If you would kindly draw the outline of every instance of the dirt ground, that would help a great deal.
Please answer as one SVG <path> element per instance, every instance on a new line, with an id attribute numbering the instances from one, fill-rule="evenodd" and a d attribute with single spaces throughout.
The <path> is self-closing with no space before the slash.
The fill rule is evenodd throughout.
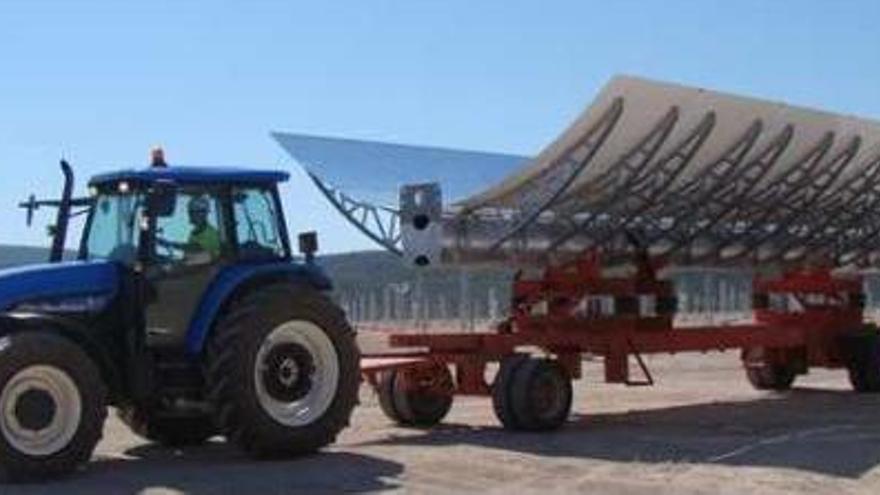
<path id="1" fill-rule="evenodd" d="M 394 427 L 384 418 L 371 391 L 365 388 L 352 424 L 335 445 L 318 455 L 293 461 L 252 461 L 218 440 L 206 446 L 181 450 L 167 449 L 144 442 L 115 420 L 109 421 L 93 462 L 70 479 L 42 485 L 0 486 L 0 494 L 101 494 L 130 493 L 251 494 L 398 491 L 420 493 L 558 493 L 581 492 L 610 494 L 771 493 L 880 493 L 880 397 L 851 394 L 844 372 L 819 370 L 799 379 L 793 392 L 781 394 L 752 391 L 741 371 L 736 353 L 649 357 L 649 364 L 658 382 L 656 386 L 628 388 L 600 383 L 601 369 L 595 362 L 587 365 L 588 378 L 576 385 L 575 413 L 566 427 L 556 433 L 518 434 L 501 431 L 486 398 L 458 399 L 444 425 L 425 432 Z"/>

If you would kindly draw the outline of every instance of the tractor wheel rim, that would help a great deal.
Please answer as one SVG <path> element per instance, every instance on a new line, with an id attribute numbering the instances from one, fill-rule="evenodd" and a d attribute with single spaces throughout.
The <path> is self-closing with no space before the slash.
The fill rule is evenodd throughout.
<path id="1" fill-rule="evenodd" d="M 18 371 L 5 385 L 0 393 L 0 432 L 11 447 L 23 454 L 34 457 L 42 457 L 49 456 L 63 449 L 71 442 L 79 427 L 82 414 L 82 401 L 80 393 L 74 381 L 65 371 L 51 365 L 33 365 Z M 47 411 L 40 406 L 50 406 L 52 411 Z"/>
<path id="2" fill-rule="evenodd" d="M 312 322 L 301 320 L 294 320 L 282 324 L 273 329 L 264 339 L 256 355 L 254 371 L 254 383 L 259 404 L 266 413 L 280 424 L 291 427 L 308 425 L 320 418 L 329 407 L 335 398 L 339 380 L 339 364 L 336 349 L 326 332 Z M 304 360 L 303 351 L 309 358 Z"/>

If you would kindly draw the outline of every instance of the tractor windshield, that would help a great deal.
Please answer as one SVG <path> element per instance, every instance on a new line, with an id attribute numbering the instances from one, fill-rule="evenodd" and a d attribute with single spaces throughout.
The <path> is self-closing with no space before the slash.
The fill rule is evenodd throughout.
<path id="1" fill-rule="evenodd" d="M 101 192 L 95 199 L 94 205 L 91 211 L 84 240 L 81 249 L 81 259 L 108 259 L 130 264 L 136 259 L 138 238 L 138 226 L 143 214 L 143 205 L 142 196 L 136 193 L 110 192 Z"/>

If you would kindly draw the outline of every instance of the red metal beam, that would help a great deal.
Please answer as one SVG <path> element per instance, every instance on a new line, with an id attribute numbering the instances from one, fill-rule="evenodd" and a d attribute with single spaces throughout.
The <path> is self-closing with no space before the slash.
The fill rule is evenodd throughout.
<path id="1" fill-rule="evenodd" d="M 394 347 L 426 347 L 432 356 L 436 354 L 470 354 L 475 352 L 490 355 L 501 355 L 511 352 L 517 347 L 534 346 L 543 348 L 602 354 L 608 353 L 612 346 L 629 340 L 637 352 L 645 354 L 720 350 L 754 346 L 779 347 L 796 347 L 804 344 L 805 335 L 803 331 L 792 327 L 773 327 L 765 325 L 735 325 L 679 328 L 665 331 L 640 331 L 629 328 L 614 328 L 585 332 L 574 332 L 561 328 L 545 332 L 529 332 L 502 334 L 492 333 L 463 334 L 459 333 L 433 334 L 398 334 L 390 336 L 390 344 Z"/>

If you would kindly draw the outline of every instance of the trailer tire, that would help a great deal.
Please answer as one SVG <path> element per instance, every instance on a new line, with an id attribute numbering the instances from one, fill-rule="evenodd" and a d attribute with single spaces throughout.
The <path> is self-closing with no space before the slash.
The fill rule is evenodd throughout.
<path id="1" fill-rule="evenodd" d="M 380 407 L 387 416 L 401 426 L 426 428 L 440 423 L 450 410 L 453 402 L 452 386 L 452 376 L 446 365 L 437 364 L 426 369 L 395 369 L 382 373 L 378 389 Z"/>
<path id="2" fill-rule="evenodd" d="M 766 390 L 783 391 L 791 389 L 797 374 L 788 366 L 780 365 L 763 364 L 758 366 L 750 366 L 746 368 L 747 378 L 754 388 L 758 390 Z"/>
<path id="3" fill-rule="evenodd" d="M 380 408 L 387 418 L 398 424 L 402 424 L 403 421 L 398 410 L 394 402 L 394 391 L 397 375 L 394 370 L 383 371 L 379 374 L 378 383 L 376 387 L 376 391 Z"/>
<path id="4" fill-rule="evenodd" d="M 165 416 L 140 407 L 128 406 L 117 410 L 117 417 L 135 433 L 143 438 L 166 446 L 175 447 L 198 445 L 203 443 L 219 433 L 211 417 L 204 415 L 178 416 Z"/>
<path id="5" fill-rule="evenodd" d="M 514 412 L 519 421 L 519 429 L 527 431 L 546 431 L 558 429 L 566 422 L 571 410 L 573 393 L 571 379 L 563 366 L 556 360 L 531 358 L 517 368 L 513 376 L 511 395 Z"/>
<path id="6" fill-rule="evenodd" d="M 354 332 L 345 319 L 344 313 L 323 294 L 309 287 L 287 283 L 263 286 L 236 301 L 220 320 L 208 344 L 205 370 L 210 400 L 214 407 L 214 421 L 224 435 L 243 450 L 257 457 L 295 456 L 313 452 L 334 441 L 339 432 L 349 424 L 352 411 L 357 403 L 360 380 L 359 355 Z"/>
<path id="7" fill-rule="evenodd" d="M 516 371 L 523 363 L 527 361 L 528 357 L 520 354 L 515 354 L 502 359 L 500 363 L 499 368 L 492 386 L 492 398 L 493 408 L 496 416 L 504 428 L 510 430 L 520 430 L 520 421 L 514 410 L 512 397 L 513 377 Z"/>
<path id="8" fill-rule="evenodd" d="M 89 460 L 102 434 L 107 413 L 105 385 L 97 366 L 87 354 L 74 343 L 56 335 L 39 332 L 20 332 L 0 337 L 0 466 L 6 479 L 14 482 L 40 480 L 67 474 Z"/>
<path id="9" fill-rule="evenodd" d="M 880 392 L 880 336 L 875 332 L 852 336 L 847 339 L 847 366 L 850 381 L 854 390 L 860 393 L 875 393 Z"/>
<path id="10" fill-rule="evenodd" d="M 762 390 L 785 391 L 791 388 L 798 372 L 792 364 L 775 362 L 767 356 L 772 351 L 762 347 L 743 348 L 742 355 L 742 361 L 748 380 L 755 389 Z"/>

